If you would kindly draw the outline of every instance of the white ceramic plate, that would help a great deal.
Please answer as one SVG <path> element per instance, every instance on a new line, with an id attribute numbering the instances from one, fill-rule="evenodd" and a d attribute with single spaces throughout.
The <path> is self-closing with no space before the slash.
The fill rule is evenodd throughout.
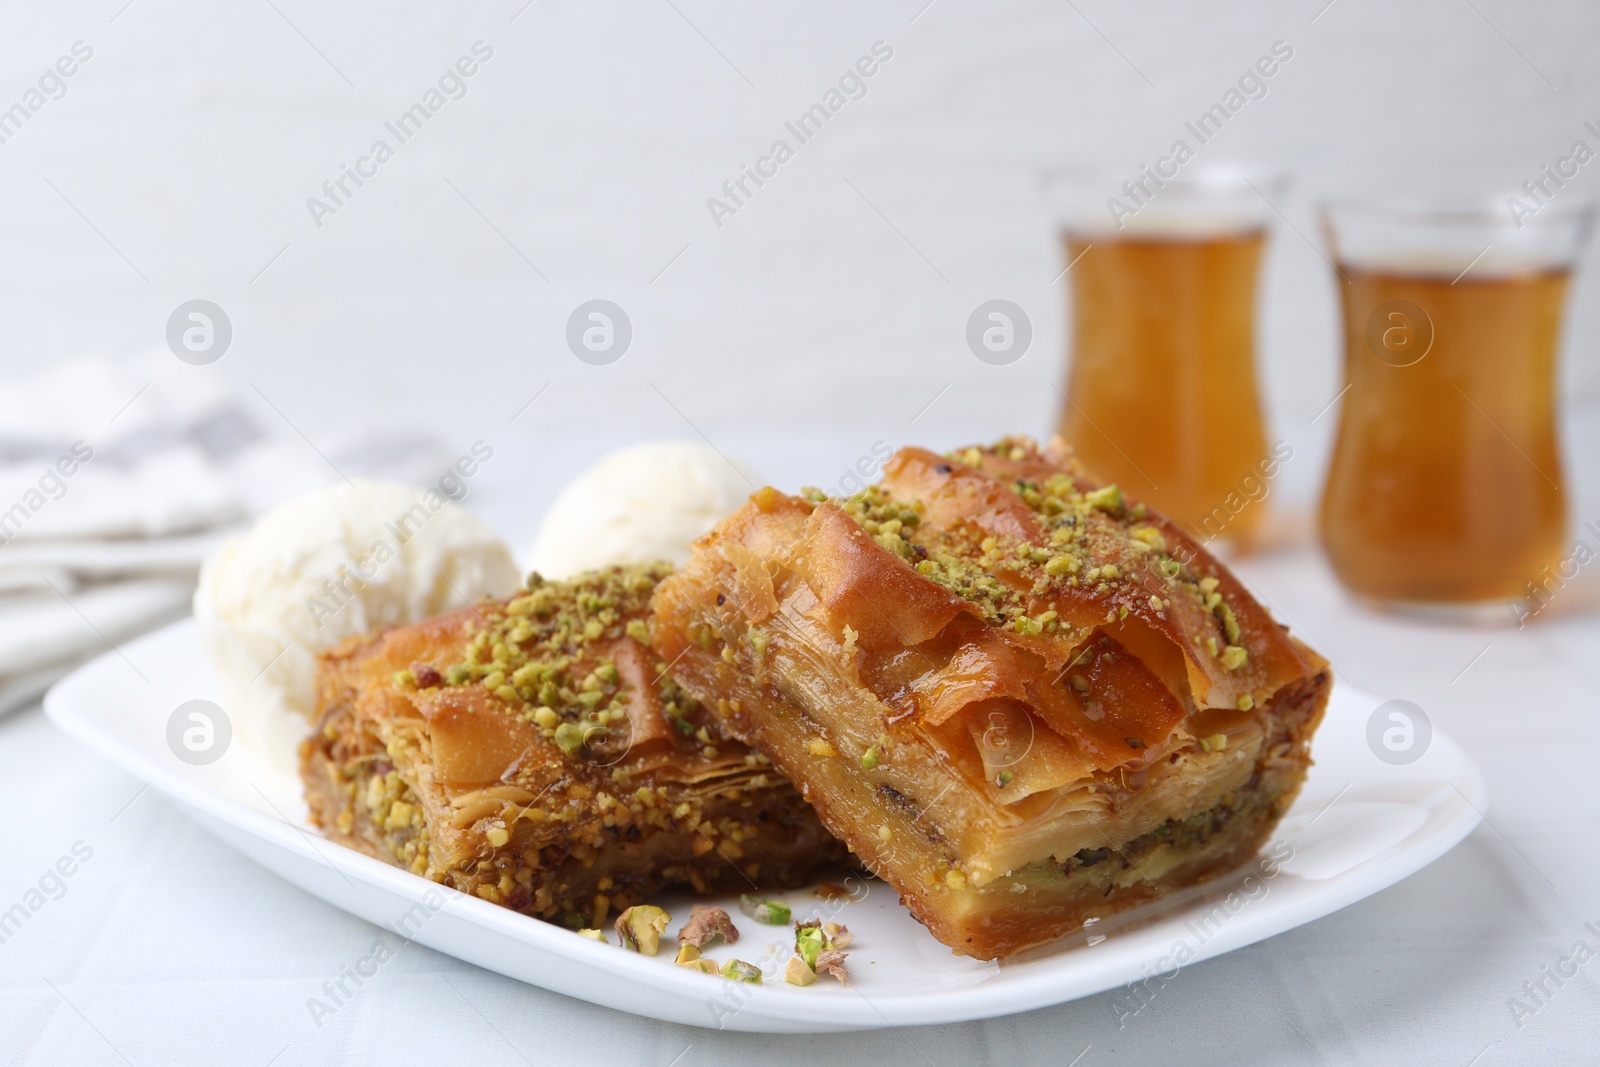
<path id="1" fill-rule="evenodd" d="M 755 962 L 770 976 L 763 986 L 738 983 L 673 967 L 670 953 L 647 957 L 585 940 L 563 929 L 461 894 L 332 844 L 307 825 L 299 784 L 236 742 L 210 766 L 189 766 L 167 748 L 167 724 L 177 706 L 192 699 L 217 700 L 217 688 L 189 620 L 139 639 L 84 666 L 52 688 L 44 704 L 56 725 L 171 798 L 216 836 L 285 879 L 330 903 L 454 957 L 545 988 L 624 1011 L 692 1025 L 762 1032 L 819 1032 L 937 1023 L 998 1016 L 1056 1004 L 1137 981 L 1262 940 L 1335 911 L 1397 882 L 1442 855 L 1475 827 L 1487 803 L 1482 776 L 1457 745 L 1435 731 L 1423 757 L 1407 766 L 1390 766 L 1368 749 L 1367 726 L 1378 699 L 1338 688 L 1314 746 L 1316 765 L 1302 796 L 1263 854 L 1283 859 L 1171 900 L 1133 919 L 1098 924 L 1053 948 L 1000 966 L 955 956 L 915 923 L 883 882 L 837 878 L 860 899 L 830 903 L 808 890 L 783 893 L 798 918 L 822 916 L 847 924 L 854 935 L 848 989 L 825 977 L 805 989 L 781 981 L 788 931 L 744 918 L 733 899 L 715 901 L 728 909 L 744 934 L 735 949 L 717 945 L 707 955 Z M 687 916 L 689 897 L 659 900 L 680 921 Z"/>

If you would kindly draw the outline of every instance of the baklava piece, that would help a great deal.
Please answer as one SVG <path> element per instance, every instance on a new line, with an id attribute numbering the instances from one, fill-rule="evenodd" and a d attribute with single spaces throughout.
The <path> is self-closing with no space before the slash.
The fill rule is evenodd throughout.
<path id="1" fill-rule="evenodd" d="M 319 668 L 319 725 L 300 752 L 310 815 L 332 840 L 492 902 L 577 927 L 602 928 L 609 910 L 622 910 L 667 885 L 703 891 L 800 884 L 817 868 L 849 858 L 790 784 L 759 755 L 726 734 L 720 721 L 684 692 L 650 649 L 649 597 L 668 566 L 594 572 L 564 584 L 537 580 L 513 597 L 347 643 L 323 656 Z"/>
<path id="2" fill-rule="evenodd" d="M 655 597 L 657 650 L 685 689 L 717 711 L 732 734 L 768 755 L 870 869 L 893 885 L 910 911 L 940 940 L 963 955 L 997 959 L 1056 939 L 1083 924 L 1238 868 L 1258 851 L 1300 788 L 1309 765 L 1308 744 L 1331 691 L 1327 663 L 1273 620 L 1228 571 L 1175 525 L 1083 472 L 1065 446 L 1008 440 L 944 456 L 910 447 L 892 457 L 881 483 L 845 500 L 764 490 L 697 543 L 688 567 L 661 584 Z"/>

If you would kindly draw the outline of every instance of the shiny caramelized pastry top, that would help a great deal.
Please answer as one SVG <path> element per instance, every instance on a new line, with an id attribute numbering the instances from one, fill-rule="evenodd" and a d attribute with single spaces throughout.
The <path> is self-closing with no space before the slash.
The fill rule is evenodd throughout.
<path id="1" fill-rule="evenodd" d="M 847 500 L 829 500 L 813 490 L 804 500 L 765 489 L 740 518 L 756 541 L 762 524 L 780 523 L 801 536 L 793 562 L 819 603 L 817 616 L 853 654 L 862 682 L 883 700 L 894 716 L 949 735 L 952 727 L 965 727 L 973 758 L 993 757 L 995 785 L 1009 800 L 1124 765 L 1149 765 L 1192 711 L 1215 710 L 1218 725 L 1249 711 L 1286 683 L 1321 667 L 1228 573 L 1174 524 L 1087 475 L 1062 445 L 1042 449 L 1024 438 L 942 456 L 920 448 L 902 448 L 887 464 L 882 482 Z M 778 605 L 754 553 L 729 544 L 721 550 L 738 573 L 747 617 L 757 625 Z M 981 741 L 994 722 L 985 712 L 1014 713 L 1020 705 L 1049 730 L 1021 756 Z"/>

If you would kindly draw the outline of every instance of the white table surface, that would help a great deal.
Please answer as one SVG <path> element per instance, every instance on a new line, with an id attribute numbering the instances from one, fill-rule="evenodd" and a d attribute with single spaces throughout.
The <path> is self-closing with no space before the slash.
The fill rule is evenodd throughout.
<path id="1" fill-rule="evenodd" d="M 1600 809 L 1594 768 L 1600 765 L 1600 616 L 1576 608 L 1594 593 L 1586 580 L 1526 630 L 1440 627 L 1374 614 L 1345 598 L 1315 551 L 1303 546 L 1239 562 L 1238 569 L 1273 609 L 1335 662 L 1342 683 L 1416 702 L 1478 760 L 1490 787 L 1489 820 L 1451 853 L 1403 883 L 1323 920 L 1184 972 L 1145 1010 L 1119 1024 L 1116 993 L 990 1022 L 819 1039 L 718 1033 L 636 1018 L 526 986 L 413 944 L 320 1029 L 306 1006 L 323 981 L 368 948 L 375 929 L 269 875 L 194 825 L 159 796 L 58 733 L 35 707 L 0 723 L 0 808 L 9 818 L 0 863 L 0 907 L 8 906 L 79 840 L 94 850 L 66 888 L 0 949 L 0 1061 L 33 1063 L 143 1063 L 480 1062 L 666 1064 L 855 1062 L 956 1064 L 1077 1063 L 1480 1063 L 1594 1062 L 1600 1023 L 1600 962 L 1591 962 L 1518 1026 L 1508 1002 L 1582 940 L 1600 946 L 1584 922 L 1600 923 Z M 528 531 L 559 477 L 508 454 L 500 483 L 486 484 L 474 503 L 506 531 Z M 781 484 L 801 481 L 823 447 L 815 442 L 750 439 L 736 449 Z M 561 444 L 583 456 L 586 441 Z"/>

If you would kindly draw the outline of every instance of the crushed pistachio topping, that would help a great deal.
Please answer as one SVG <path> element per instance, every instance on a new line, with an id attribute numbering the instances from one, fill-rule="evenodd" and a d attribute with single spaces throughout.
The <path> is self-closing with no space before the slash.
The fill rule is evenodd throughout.
<path id="1" fill-rule="evenodd" d="M 883 547 L 925 577 L 973 604 L 988 622 L 1027 637 L 1048 636 L 1069 629 L 1053 606 L 1068 589 L 1108 601 L 1106 621 L 1121 620 L 1133 610 L 1170 611 L 1176 602 L 1196 605 L 1215 616 L 1225 644 L 1239 645 L 1239 622 L 1218 588 L 1218 578 L 1198 575 L 1190 564 L 1198 562 L 1153 521 L 1153 515 L 1141 504 L 1130 503 L 1117 484 L 1085 489 L 1072 474 L 1057 472 L 1036 481 L 1018 477 L 1007 485 L 1032 511 L 1043 536 L 1043 543 L 990 533 L 968 522 L 935 530 L 924 518 L 924 501 L 897 499 L 879 485 L 833 501 Z M 950 453 L 944 474 L 959 464 L 984 470 L 988 456 L 1019 461 L 1038 454 L 1037 445 L 1020 438 L 1006 438 L 987 448 L 969 448 Z M 813 489 L 805 498 L 817 504 L 829 498 Z M 1114 560 L 1105 559 L 1108 549 L 1117 552 Z"/>
<path id="2" fill-rule="evenodd" d="M 865 750 L 860 758 L 860 765 L 862 769 L 868 771 L 875 770 L 880 764 L 881 758 L 881 754 L 878 746 L 874 745 Z"/>
<path id="3" fill-rule="evenodd" d="M 1085 495 L 1085 501 L 1093 508 L 1113 514 L 1120 514 L 1124 506 L 1124 498 L 1119 486 L 1113 483 L 1091 491 Z"/>
<path id="4" fill-rule="evenodd" d="M 1227 734 L 1219 733 L 1198 739 L 1203 752 L 1219 751 L 1225 749 L 1227 744 Z"/>
<path id="5" fill-rule="evenodd" d="M 740 909 L 744 914 L 761 923 L 773 925 L 788 925 L 791 919 L 791 910 L 788 905 L 778 901 L 760 898 L 745 893 L 740 899 Z"/>
<path id="6" fill-rule="evenodd" d="M 648 648 L 650 635 L 645 615 L 653 589 L 672 569 L 669 564 L 657 563 L 589 572 L 565 583 L 550 583 L 534 572 L 524 588 L 504 603 L 480 603 L 463 661 L 439 669 L 420 663 L 394 676 L 396 686 L 424 688 L 423 681 L 446 686 L 481 685 L 505 701 L 508 712 L 535 726 L 570 758 L 581 758 L 609 742 L 626 742 L 629 690 L 614 659 L 594 653 L 595 646 L 628 637 Z M 656 684 L 666 717 L 687 737 L 695 731 L 687 719 L 699 706 L 661 669 Z"/>
<path id="7" fill-rule="evenodd" d="M 661 936 L 671 921 L 670 914 L 658 907 L 650 905 L 637 905 L 627 909 L 618 916 L 615 927 L 621 939 L 623 947 L 641 954 L 654 956 L 658 952 Z"/>
<path id="8" fill-rule="evenodd" d="M 604 943 L 609 943 L 603 931 L 595 928 L 584 928 L 577 931 L 578 935 L 587 938 Z"/>
<path id="9" fill-rule="evenodd" d="M 1248 654 L 1246 649 L 1238 645 L 1230 644 L 1223 650 L 1220 661 L 1225 668 L 1231 671 L 1243 666 L 1247 660 Z"/>
<path id="10" fill-rule="evenodd" d="M 1239 711 L 1251 711 L 1255 705 L 1254 699 L 1252 695 L 1247 693 L 1239 696 L 1236 705 Z"/>

